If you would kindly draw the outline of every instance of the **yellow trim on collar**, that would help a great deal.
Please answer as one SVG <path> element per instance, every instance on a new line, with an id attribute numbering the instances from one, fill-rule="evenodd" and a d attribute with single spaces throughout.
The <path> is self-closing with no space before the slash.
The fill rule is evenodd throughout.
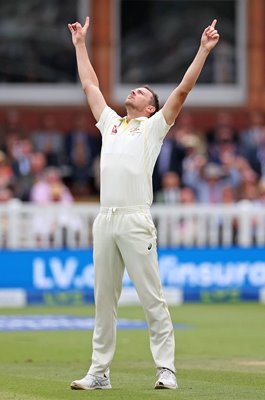
<path id="1" fill-rule="evenodd" d="M 133 120 L 144 121 L 148 119 L 148 118 L 144 116 L 142 117 L 138 117 L 131 120 Z M 125 115 L 124 117 L 120 117 L 119 119 L 122 123 L 124 120 L 127 126 L 128 124 L 127 119 L 125 118 L 127 118 Z"/>

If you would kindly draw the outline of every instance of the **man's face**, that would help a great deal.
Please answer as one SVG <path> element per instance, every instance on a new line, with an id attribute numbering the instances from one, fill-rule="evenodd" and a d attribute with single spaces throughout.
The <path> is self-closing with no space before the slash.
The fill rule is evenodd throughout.
<path id="1" fill-rule="evenodd" d="M 152 103 L 152 94 L 148 89 L 141 87 L 139 88 L 133 89 L 127 97 L 125 101 L 125 105 L 128 106 L 132 107 L 140 112 L 146 110 L 144 109 Z"/>

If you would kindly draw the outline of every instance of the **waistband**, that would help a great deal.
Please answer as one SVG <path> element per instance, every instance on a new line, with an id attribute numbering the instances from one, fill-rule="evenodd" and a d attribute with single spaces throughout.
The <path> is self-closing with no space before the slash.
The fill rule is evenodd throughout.
<path id="1" fill-rule="evenodd" d="M 150 207 L 148 206 L 143 206 L 145 205 L 141 206 L 137 206 L 119 207 L 100 207 L 100 213 L 102 214 L 106 214 L 110 215 L 115 214 L 127 214 L 139 212 L 150 212 Z"/>
<path id="2" fill-rule="evenodd" d="M 148 206 L 131 206 L 127 207 L 100 207 L 100 213 L 102 214 L 106 214 L 107 216 L 107 220 L 110 221 L 112 216 L 115 214 L 116 215 L 122 215 L 135 213 L 140 212 L 146 213 L 150 213 L 150 207 Z"/>

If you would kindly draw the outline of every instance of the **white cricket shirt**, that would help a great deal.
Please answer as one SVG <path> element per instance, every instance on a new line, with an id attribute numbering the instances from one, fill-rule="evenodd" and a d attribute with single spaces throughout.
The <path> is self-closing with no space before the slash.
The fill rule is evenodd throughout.
<path id="1" fill-rule="evenodd" d="M 96 124 L 102 135 L 102 143 L 100 167 L 100 202 L 102 207 L 121 207 L 145 205 L 151 206 L 153 200 L 152 179 L 152 175 L 155 163 L 159 154 L 164 138 L 170 128 L 165 119 L 161 110 L 149 118 L 145 117 L 141 117 L 131 120 L 128 124 L 125 117 L 121 117 L 113 110 L 107 106 L 103 111 L 97 124 Z"/>

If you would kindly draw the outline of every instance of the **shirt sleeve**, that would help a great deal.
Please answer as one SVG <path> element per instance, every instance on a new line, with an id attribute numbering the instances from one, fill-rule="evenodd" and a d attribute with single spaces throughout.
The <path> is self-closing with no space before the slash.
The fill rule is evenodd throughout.
<path id="1" fill-rule="evenodd" d="M 161 109 L 151 117 L 147 120 L 147 124 L 148 134 L 150 138 L 151 136 L 154 140 L 162 142 L 169 130 L 174 124 L 168 125 L 165 119 L 163 114 L 162 109 Z"/>
<path id="2" fill-rule="evenodd" d="M 103 136 L 106 132 L 108 129 L 108 127 L 115 123 L 117 120 L 117 118 L 120 118 L 118 114 L 108 106 L 106 106 L 102 112 L 98 121 L 96 124 L 96 126 L 100 131 L 102 135 Z"/>

